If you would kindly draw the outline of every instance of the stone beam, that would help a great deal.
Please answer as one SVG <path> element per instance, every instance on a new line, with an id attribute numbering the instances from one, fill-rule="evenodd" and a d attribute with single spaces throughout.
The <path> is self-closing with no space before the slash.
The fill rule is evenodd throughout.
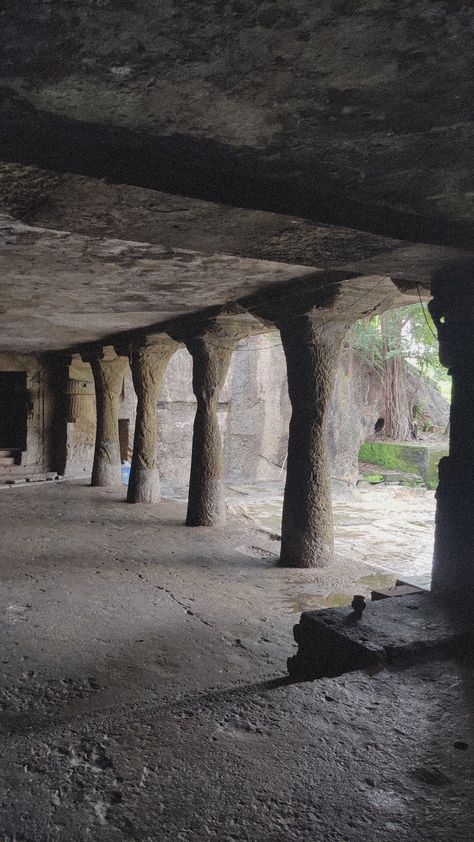
<path id="1" fill-rule="evenodd" d="M 418 289 L 411 287 L 402 290 L 390 276 L 385 274 L 368 275 L 358 272 L 349 272 L 342 270 L 314 270 L 310 275 L 300 278 L 294 282 L 273 284 L 252 295 L 240 298 L 237 304 L 268 325 L 277 325 L 290 314 L 303 313 L 316 309 L 322 321 L 329 319 L 341 319 L 349 324 L 395 307 L 418 302 Z"/>
<path id="2" fill-rule="evenodd" d="M 79 235 L 25 225 L 0 214 L 0 273 L 2 280 L 2 306 L 0 310 L 0 350 L 39 351 L 80 350 L 89 342 L 99 345 L 114 344 L 116 336 L 130 331 L 145 332 L 165 331 L 164 324 L 196 314 L 206 308 L 220 308 L 241 296 L 243 292 L 255 292 L 265 286 L 313 274 L 310 268 L 215 253 L 206 254 L 147 243 Z"/>
<path id="3" fill-rule="evenodd" d="M 308 266 L 316 269 L 361 272 L 370 275 L 389 274 L 391 278 L 403 285 L 420 286 L 423 295 L 429 290 L 432 275 L 441 264 L 462 256 L 462 252 L 443 246 L 408 242 L 347 227 L 318 224 L 305 218 L 238 207 L 148 189 L 113 184 L 100 180 L 0 162 L 0 191 L 3 202 L 11 214 L 25 222 L 58 230 L 63 229 L 78 234 L 158 244 L 170 248 L 191 249 L 206 253 L 238 254 L 243 257 Z"/>

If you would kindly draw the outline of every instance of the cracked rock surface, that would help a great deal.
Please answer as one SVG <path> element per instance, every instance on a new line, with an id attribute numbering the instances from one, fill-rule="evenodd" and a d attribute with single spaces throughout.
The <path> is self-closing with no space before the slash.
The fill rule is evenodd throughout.
<path id="1" fill-rule="evenodd" d="M 145 511 L 125 505 L 123 492 L 66 483 L 1 491 L 2 543 L 0 554 L 1 594 L 0 830 L 7 839 L 19 842 L 138 842 L 188 840 L 284 842 L 315 838 L 338 842 L 412 842 L 470 840 L 474 788 L 473 673 L 467 664 L 433 663 L 398 673 L 354 674 L 307 684 L 288 685 L 285 674 L 285 658 L 293 652 L 292 625 L 298 616 L 288 608 L 290 595 L 312 581 L 316 592 L 325 585 L 342 590 L 368 571 L 363 565 L 336 560 L 335 567 L 325 571 L 276 569 L 278 543 L 232 515 L 225 526 L 214 530 L 184 528 L 185 506 L 168 500 Z"/>

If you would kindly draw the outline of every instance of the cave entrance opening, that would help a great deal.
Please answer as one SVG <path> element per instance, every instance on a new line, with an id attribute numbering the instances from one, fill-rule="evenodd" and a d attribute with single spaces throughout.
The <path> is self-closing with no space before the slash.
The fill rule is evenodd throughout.
<path id="1" fill-rule="evenodd" d="M 27 405 L 26 372 L 6 371 L 0 373 L 0 450 L 26 450 L 27 418 Z"/>

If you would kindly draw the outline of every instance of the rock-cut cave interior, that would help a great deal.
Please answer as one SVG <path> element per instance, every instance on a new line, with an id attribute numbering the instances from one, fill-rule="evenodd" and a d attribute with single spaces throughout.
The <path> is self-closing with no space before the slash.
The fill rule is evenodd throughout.
<path id="1" fill-rule="evenodd" d="M 12 0 L 0 9 L 0 824 L 1 842 L 472 842 L 474 838 L 474 318 L 472 58 L 474 7 L 463 0 L 45 0 Z M 435 363 L 448 390 L 442 394 L 388 344 L 386 326 L 414 308 L 436 344 Z M 354 342 L 370 329 L 386 342 L 370 364 Z M 413 416 L 402 435 L 392 419 L 410 405 Z"/>

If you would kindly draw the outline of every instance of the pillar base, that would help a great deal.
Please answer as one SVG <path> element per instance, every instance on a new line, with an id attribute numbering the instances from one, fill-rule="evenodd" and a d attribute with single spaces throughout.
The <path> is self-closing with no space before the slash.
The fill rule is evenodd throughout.
<path id="1" fill-rule="evenodd" d="M 107 443 L 103 441 L 100 446 L 96 451 L 91 479 L 91 486 L 98 487 L 108 487 L 119 488 L 121 485 L 121 469 L 120 450 L 118 445 L 114 442 Z"/>
<path id="2" fill-rule="evenodd" d="M 334 563 L 334 548 L 333 543 L 324 544 L 313 547 L 302 547 L 298 542 L 294 542 L 287 538 L 281 548 L 280 556 L 278 562 L 278 567 L 295 568 L 322 568 Z"/>
<path id="3" fill-rule="evenodd" d="M 133 477 L 131 475 L 127 493 L 127 503 L 136 503 L 155 504 L 159 502 L 161 496 L 159 471 L 157 467 L 150 468 L 142 465 L 136 465 Z"/>
<path id="4" fill-rule="evenodd" d="M 437 503 L 432 585 L 432 590 L 435 594 L 456 599 L 472 599 L 474 592 L 474 563 L 472 553 L 474 545 L 474 460 L 453 456 L 441 459 L 439 465 L 439 485 L 436 493 Z"/>
<path id="5" fill-rule="evenodd" d="M 186 521 L 186 526 L 195 527 L 211 527 L 222 526 L 226 520 L 225 492 L 223 483 L 218 481 L 209 488 L 209 482 L 203 493 L 197 499 L 189 497 Z"/>

